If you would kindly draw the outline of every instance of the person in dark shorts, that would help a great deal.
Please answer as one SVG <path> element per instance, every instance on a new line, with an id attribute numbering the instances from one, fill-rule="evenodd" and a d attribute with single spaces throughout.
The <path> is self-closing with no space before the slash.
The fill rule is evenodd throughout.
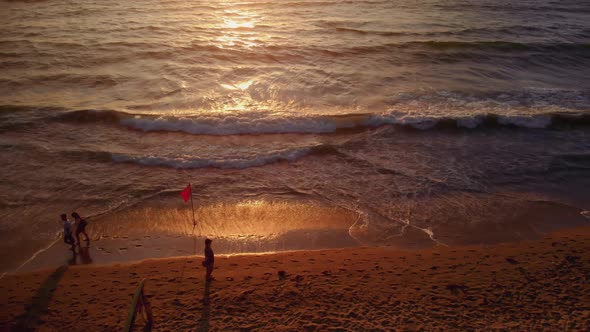
<path id="1" fill-rule="evenodd" d="M 65 214 L 61 214 L 61 219 L 63 223 L 64 233 L 64 243 L 71 245 L 71 250 L 75 250 L 75 242 L 72 233 L 72 226 L 69 220 L 67 220 L 67 215 Z"/>
<path id="2" fill-rule="evenodd" d="M 80 246 L 80 237 L 79 239 L 81 232 L 85 237 L 85 241 L 88 242 L 89 238 L 85 230 L 85 228 L 87 224 L 86 220 L 82 219 L 77 212 L 74 212 L 71 214 L 75 221 L 75 234 L 78 246 L 79 244 Z"/>
<path id="3" fill-rule="evenodd" d="M 206 281 L 211 281 L 215 280 L 211 275 L 213 271 L 214 267 L 214 253 L 211 247 L 212 240 L 210 239 L 206 239 L 205 242 L 205 248 L 204 252 L 205 256 L 205 260 L 202 263 L 203 266 L 206 267 Z"/>

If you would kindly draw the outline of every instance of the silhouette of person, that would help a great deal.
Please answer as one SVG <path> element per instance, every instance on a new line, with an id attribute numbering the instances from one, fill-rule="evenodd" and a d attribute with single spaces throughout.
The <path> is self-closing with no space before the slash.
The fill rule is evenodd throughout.
<path id="1" fill-rule="evenodd" d="M 78 246 L 80 246 L 80 233 L 84 234 L 85 238 L 86 238 L 85 241 L 88 242 L 89 238 L 85 230 L 86 224 L 87 226 L 87 221 L 81 218 L 77 212 L 74 212 L 70 215 L 74 218 L 76 227 L 75 234 Z"/>
<path id="2" fill-rule="evenodd" d="M 214 253 L 211 247 L 212 240 L 210 239 L 206 239 L 205 242 L 205 248 L 204 252 L 205 256 L 205 260 L 202 263 L 203 266 L 206 267 L 206 281 L 210 281 L 215 280 L 211 275 L 213 271 L 214 267 Z"/>
<path id="3" fill-rule="evenodd" d="M 75 250 L 75 243 L 74 239 L 72 235 L 72 226 L 69 220 L 67 220 L 67 215 L 65 214 L 61 214 L 61 220 L 63 221 L 64 235 L 64 243 L 71 245 L 71 250 Z"/>

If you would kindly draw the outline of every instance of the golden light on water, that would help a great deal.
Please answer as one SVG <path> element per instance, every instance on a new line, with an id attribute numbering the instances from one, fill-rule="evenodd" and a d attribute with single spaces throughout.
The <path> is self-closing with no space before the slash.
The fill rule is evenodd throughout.
<path id="1" fill-rule="evenodd" d="M 262 33 L 256 32 L 255 27 L 263 18 L 255 12 L 235 9 L 229 9 L 224 11 L 218 25 L 214 27 L 220 34 L 212 40 L 212 44 L 221 49 L 234 49 L 242 51 L 252 49 L 261 46 L 269 37 Z M 245 111 L 251 109 L 259 110 L 263 109 L 267 109 L 267 106 L 251 97 L 247 90 L 255 81 L 255 76 L 247 80 L 235 82 L 225 82 L 218 84 L 221 88 L 228 90 L 227 95 L 228 97 L 222 105 L 219 105 L 219 110 L 224 111 Z"/>
<path id="2" fill-rule="evenodd" d="M 241 90 L 243 91 L 249 88 L 254 81 L 255 80 L 250 80 L 248 81 L 247 81 L 231 85 L 229 84 L 221 84 L 221 86 L 227 89 L 232 90 Z"/>
<path id="3" fill-rule="evenodd" d="M 224 24 L 223 24 L 225 28 L 235 29 L 238 28 L 254 28 L 255 24 L 255 20 L 245 21 L 240 21 L 233 19 L 224 19 Z"/>
<path id="4" fill-rule="evenodd" d="M 251 12 L 236 10 L 227 10 L 223 13 L 229 17 L 222 17 L 219 25 L 214 27 L 217 30 L 222 32 L 215 40 L 215 46 L 225 49 L 236 47 L 249 49 L 259 46 L 267 37 L 250 29 L 254 29 L 259 21 L 258 15 Z"/>
<path id="5" fill-rule="evenodd" d="M 195 208 L 195 215 L 196 225 L 195 234 L 204 236 L 219 237 L 275 237 L 292 231 L 337 229 L 346 230 L 355 222 L 357 215 L 351 212 L 338 208 L 315 203 L 286 201 L 247 200 L 235 203 L 219 203 Z M 96 231 L 100 234 L 111 236 L 118 236 L 127 235 L 131 233 L 151 235 L 155 234 L 188 235 L 192 233 L 192 214 L 191 209 L 183 206 L 182 208 L 170 207 L 150 207 L 133 209 L 116 214 L 101 222 L 96 224 Z"/>

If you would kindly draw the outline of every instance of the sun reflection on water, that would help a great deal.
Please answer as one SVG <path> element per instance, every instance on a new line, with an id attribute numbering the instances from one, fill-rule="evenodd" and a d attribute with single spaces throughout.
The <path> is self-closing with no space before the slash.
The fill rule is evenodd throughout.
<path id="1" fill-rule="evenodd" d="M 316 203 L 293 201 L 246 200 L 234 203 L 218 203 L 195 208 L 195 214 L 196 226 L 195 233 L 203 236 L 244 238 L 253 237 L 275 237 L 285 233 L 297 230 L 348 229 L 356 219 L 356 214 L 336 207 Z M 119 235 L 127 235 L 131 233 L 148 234 L 161 233 L 185 235 L 192 234 L 192 214 L 191 209 L 183 206 L 182 208 L 170 207 L 154 207 L 136 208 L 118 213 L 95 224 L 95 231 L 100 234 Z"/>
<path id="2" fill-rule="evenodd" d="M 261 45 L 267 37 L 262 34 L 256 32 L 254 29 L 259 21 L 258 15 L 251 12 L 236 10 L 227 10 L 223 12 L 226 17 L 221 17 L 218 25 L 213 27 L 218 31 L 220 31 L 220 35 L 215 38 L 216 46 L 223 49 L 234 48 L 243 48 L 250 49 Z"/>
<path id="3" fill-rule="evenodd" d="M 254 20 L 244 21 L 240 21 L 233 19 L 223 18 L 224 22 L 223 27 L 232 29 L 243 28 L 254 28 L 255 26 L 255 22 Z"/>
<path id="4" fill-rule="evenodd" d="M 250 51 L 254 48 L 262 46 L 269 37 L 255 30 L 257 25 L 264 18 L 255 12 L 235 9 L 228 9 L 223 11 L 217 23 L 213 28 L 219 33 L 214 39 L 210 41 L 214 46 L 223 49 L 230 49 L 238 51 Z M 218 109 L 225 112 L 238 111 L 257 110 L 268 109 L 265 105 L 265 101 L 253 99 L 248 90 L 256 80 L 256 77 L 250 77 L 249 79 L 237 81 L 228 80 L 223 80 L 219 83 L 219 87 L 223 88 L 227 97 L 222 105 L 219 105 Z"/>
<path id="5" fill-rule="evenodd" d="M 232 90 L 241 90 L 243 91 L 249 88 L 254 81 L 255 80 L 251 80 L 247 81 L 235 84 L 221 84 L 221 86 L 227 89 Z"/>

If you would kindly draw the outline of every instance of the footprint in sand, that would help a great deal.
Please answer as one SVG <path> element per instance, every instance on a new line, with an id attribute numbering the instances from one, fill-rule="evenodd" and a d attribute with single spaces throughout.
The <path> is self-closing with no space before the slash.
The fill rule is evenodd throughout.
<path id="1" fill-rule="evenodd" d="M 507 260 L 506 261 L 509 263 L 515 265 L 520 263 L 514 259 L 510 257 L 509 257 L 505 259 Z"/>
<path id="2" fill-rule="evenodd" d="M 185 307 L 186 305 L 182 303 L 179 299 L 174 299 L 172 302 L 173 305 L 181 307 Z"/>

